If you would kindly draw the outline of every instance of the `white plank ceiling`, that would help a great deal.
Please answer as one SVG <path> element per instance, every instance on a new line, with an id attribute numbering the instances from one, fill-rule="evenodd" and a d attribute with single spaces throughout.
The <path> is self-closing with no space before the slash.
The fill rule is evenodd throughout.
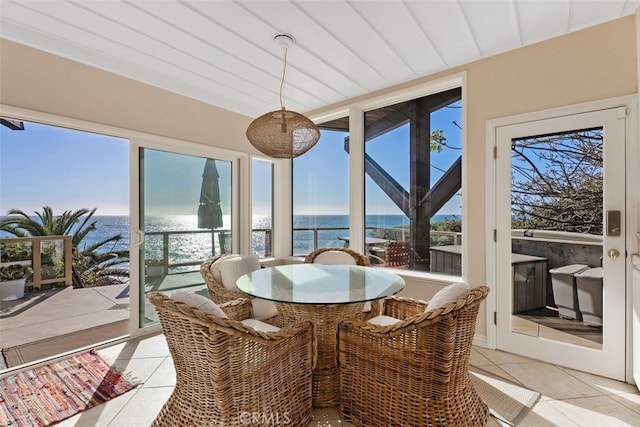
<path id="1" fill-rule="evenodd" d="M 291 33 L 297 42 L 289 51 L 284 90 L 284 104 L 289 109 L 304 112 L 446 69 L 632 14 L 640 4 L 640 0 L 248 0 L 173 1 L 169 0 L 86 0 L 66 1 L 0 0 L 0 37 L 102 69 L 252 117 L 279 108 L 279 91 L 285 53 L 274 41 L 274 34 Z"/>

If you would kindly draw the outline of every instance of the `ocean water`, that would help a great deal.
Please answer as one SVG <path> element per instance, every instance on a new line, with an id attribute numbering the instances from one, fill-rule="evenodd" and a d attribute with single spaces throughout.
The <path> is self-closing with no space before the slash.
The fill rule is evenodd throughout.
<path id="1" fill-rule="evenodd" d="M 220 253 L 221 243 L 225 245 L 227 251 L 231 250 L 226 239 L 220 240 L 220 234 L 228 235 L 230 224 L 230 217 L 226 215 L 223 221 L 223 227 L 213 232 L 197 228 L 197 215 L 183 215 L 179 216 L 148 217 L 144 225 L 145 239 L 144 243 L 145 259 L 162 259 L 166 242 L 170 264 L 188 263 L 208 258 L 212 253 L 212 247 L 215 253 Z M 293 219 L 293 255 L 304 255 L 313 250 L 317 241 L 317 247 L 343 246 L 345 242 L 338 237 L 348 237 L 349 215 L 295 215 Z M 130 241 L 128 216 L 95 216 L 91 219 L 96 220 L 96 230 L 92 232 L 84 239 L 83 246 L 87 246 L 120 233 L 123 238 L 118 244 L 104 248 L 112 250 L 128 250 Z M 409 226 L 409 219 L 403 215 L 371 215 L 366 217 L 367 236 L 374 235 L 380 229 L 401 229 Z M 267 235 L 264 231 L 254 231 L 252 238 L 252 252 L 264 257 Z M 253 230 L 271 230 L 271 221 L 269 217 L 256 216 L 253 220 Z M 460 217 L 455 215 L 436 215 L 431 222 Z M 194 268 L 185 266 L 178 267 L 177 271 Z M 9 236 L 0 231 L 0 237 Z"/>

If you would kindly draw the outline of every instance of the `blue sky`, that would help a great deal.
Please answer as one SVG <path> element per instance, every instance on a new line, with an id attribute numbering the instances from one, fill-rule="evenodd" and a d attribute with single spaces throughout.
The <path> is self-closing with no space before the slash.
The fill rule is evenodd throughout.
<path id="1" fill-rule="evenodd" d="M 0 214 L 4 215 L 10 208 L 17 208 L 29 213 L 42 210 L 42 206 L 51 206 L 57 215 L 67 210 L 98 207 L 96 215 L 127 215 L 129 211 L 129 143 L 123 139 L 26 122 L 24 131 L 13 131 L 0 125 Z M 323 131 L 320 142 L 309 152 L 294 160 L 294 214 L 347 214 L 349 202 L 348 189 L 348 154 L 343 150 L 345 132 Z M 153 150 L 145 150 L 145 176 L 146 190 L 145 207 L 147 215 L 193 215 L 197 212 L 204 159 Z M 367 152 L 378 162 L 407 190 L 409 180 L 408 125 L 367 143 Z M 270 163 L 258 161 L 254 163 L 253 186 L 254 214 L 267 214 L 271 208 L 269 197 L 272 188 Z M 450 144 L 459 148 L 461 131 L 451 121 L 459 120 L 460 110 L 455 108 L 445 108 L 432 116 L 432 127 L 444 130 Z M 367 176 L 365 181 L 367 214 L 401 214 L 398 210 Z M 230 163 L 218 161 L 224 214 L 228 214 Z M 460 155 L 460 150 L 444 150 L 441 154 L 432 153 L 432 164 L 444 170 Z M 461 203 L 459 197 L 454 197 L 440 213 L 459 214 Z M 442 174 L 432 167 L 432 184 Z"/>
<path id="2" fill-rule="evenodd" d="M 82 208 L 98 208 L 96 214 L 107 215 L 128 213 L 129 197 L 129 145 L 128 140 L 25 122 L 25 131 L 14 131 L 0 125 L 0 212 L 3 216 L 9 209 L 16 208 L 31 214 L 34 210 L 41 211 L 43 206 L 51 206 L 56 214 L 60 214 L 67 210 L 74 210 Z"/>

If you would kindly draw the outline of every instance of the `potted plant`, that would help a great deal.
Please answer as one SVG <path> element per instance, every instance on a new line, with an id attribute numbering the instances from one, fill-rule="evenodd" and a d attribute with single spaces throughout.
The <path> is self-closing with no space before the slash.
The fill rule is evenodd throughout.
<path id="1" fill-rule="evenodd" d="M 25 286 L 27 277 L 32 273 L 32 268 L 28 266 L 24 266 L 19 264 L 13 264 L 4 267 L 0 267 L 0 301 L 9 301 L 19 299 L 24 297 Z"/>
<path id="2" fill-rule="evenodd" d="M 165 266 L 164 268 L 164 263 L 162 260 L 154 259 L 147 259 L 145 262 L 145 273 L 147 277 L 157 277 L 164 276 Z"/>

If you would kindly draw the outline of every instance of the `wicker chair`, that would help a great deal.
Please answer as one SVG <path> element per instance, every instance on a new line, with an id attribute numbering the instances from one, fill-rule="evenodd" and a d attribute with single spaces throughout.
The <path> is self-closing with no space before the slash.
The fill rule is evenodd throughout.
<path id="1" fill-rule="evenodd" d="M 354 250 L 340 247 L 328 247 L 315 250 L 306 256 L 304 260 L 305 263 L 327 263 L 336 264 L 339 262 L 333 261 L 326 261 L 329 254 L 335 259 L 340 258 L 345 259 L 345 264 L 350 264 L 364 266 L 370 266 L 370 261 L 366 256 Z M 340 257 L 338 253 L 347 255 L 353 257 L 353 262 L 350 262 L 349 257 Z"/>
<path id="2" fill-rule="evenodd" d="M 344 264 L 364 266 L 369 267 L 371 264 L 368 257 L 352 249 L 341 247 L 326 247 L 314 251 L 307 255 L 304 260 L 305 263 L 332 264 Z M 366 302 L 359 318 L 365 320 L 379 314 L 381 309 L 379 300 L 371 302 Z"/>
<path id="3" fill-rule="evenodd" d="M 340 411 L 345 418 L 357 426 L 483 426 L 487 424 L 489 411 L 486 404 L 476 393 L 469 375 L 469 359 L 479 306 L 489 293 L 489 287 L 479 286 L 469 291 L 455 301 L 425 313 L 427 302 L 407 298 L 393 297 L 385 300 L 384 314 L 401 320 L 382 326 L 362 321 L 345 320 L 339 324 L 338 340 L 341 400 Z"/>
<path id="4" fill-rule="evenodd" d="M 313 327 L 310 322 L 300 322 L 275 332 L 263 332 L 244 325 L 239 320 L 247 317 L 251 309 L 248 298 L 237 300 L 219 306 L 230 319 L 219 318 L 162 294 L 153 292 L 146 296 L 156 309 L 174 362 L 176 373 L 176 387 L 151 426 L 252 426 L 265 425 L 279 420 L 293 426 L 306 426 L 313 417 L 312 396 L 312 374 L 315 353 Z M 258 420 L 252 414 L 259 414 Z"/>
<path id="5" fill-rule="evenodd" d="M 230 289 L 226 287 L 214 277 L 211 268 L 212 264 L 222 261 L 227 257 L 233 256 L 235 254 L 222 254 L 211 257 L 201 264 L 200 268 L 200 272 L 208 288 L 209 297 L 217 304 L 222 304 L 240 298 L 250 298 L 253 307 L 257 301 L 261 303 L 261 307 L 264 310 L 265 305 L 272 305 L 272 302 L 251 297 L 238 289 Z M 257 316 L 261 320 L 274 325 L 283 326 L 282 316 L 277 313 L 274 304 L 272 310 L 267 309 L 266 311 L 273 311 L 272 317 L 268 318 Z M 252 317 L 256 314 L 252 311 Z M 251 309 L 255 311 L 255 307 Z"/>

